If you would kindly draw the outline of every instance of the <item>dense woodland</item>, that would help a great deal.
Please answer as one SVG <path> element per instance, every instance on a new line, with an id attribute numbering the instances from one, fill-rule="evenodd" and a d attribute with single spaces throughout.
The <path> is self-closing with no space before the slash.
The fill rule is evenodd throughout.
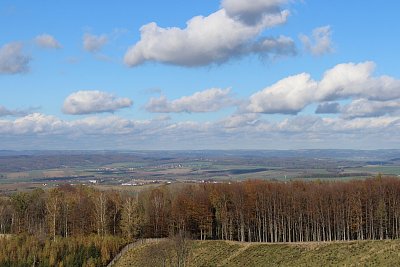
<path id="1" fill-rule="evenodd" d="M 100 191 L 89 187 L 64 185 L 47 191 L 38 190 L 28 193 L 18 193 L 10 197 L 0 197 L 0 234 L 21 234 L 38 238 L 47 242 L 55 242 L 64 238 L 75 238 L 87 236 L 107 237 L 112 236 L 120 237 L 127 241 L 139 238 L 155 238 L 171 236 L 184 231 L 194 239 L 215 239 L 266 242 L 291 242 L 382 239 L 396 239 L 400 237 L 400 180 L 396 178 L 379 178 L 338 182 L 314 182 L 294 181 L 290 182 L 250 181 L 230 183 L 183 185 L 183 186 L 170 185 L 144 191 L 137 195 L 127 195 L 114 191 Z"/>

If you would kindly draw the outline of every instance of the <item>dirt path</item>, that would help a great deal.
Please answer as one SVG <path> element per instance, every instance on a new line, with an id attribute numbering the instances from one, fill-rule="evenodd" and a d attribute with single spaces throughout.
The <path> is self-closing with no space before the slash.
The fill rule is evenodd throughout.
<path id="1" fill-rule="evenodd" d="M 238 256 L 242 253 L 253 244 L 249 243 L 241 243 L 243 244 L 242 247 L 241 247 L 231 255 L 223 261 L 221 263 L 219 266 L 223 266 L 227 264 L 232 259 Z"/>
<path id="2" fill-rule="evenodd" d="M 152 239 L 143 239 L 130 243 L 123 248 L 113 259 L 107 266 L 108 267 L 114 266 L 115 263 L 126 253 L 131 249 L 135 247 L 150 243 L 156 243 L 161 241 L 165 239 L 159 238 L 154 238 Z"/>

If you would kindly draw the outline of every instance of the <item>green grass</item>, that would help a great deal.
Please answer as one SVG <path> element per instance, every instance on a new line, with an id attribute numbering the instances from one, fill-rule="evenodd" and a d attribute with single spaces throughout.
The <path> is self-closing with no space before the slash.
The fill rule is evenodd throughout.
<path id="1" fill-rule="evenodd" d="M 144 167 L 148 165 L 148 163 L 144 162 L 140 162 L 134 161 L 136 162 L 127 162 L 113 163 L 102 166 L 99 168 L 133 168 L 137 168 Z"/>
<path id="2" fill-rule="evenodd" d="M 382 173 L 380 174 L 391 175 L 400 175 L 400 166 L 387 166 L 369 165 L 371 166 L 366 166 L 361 168 L 357 168 L 347 169 L 350 170 L 362 172 L 370 172 L 375 174 Z"/>
<path id="3" fill-rule="evenodd" d="M 385 240 L 383 241 L 368 241 L 311 243 L 279 244 L 245 243 L 221 241 L 193 241 L 191 245 L 190 255 L 187 259 L 187 266 L 260 266 L 399 266 L 400 260 L 400 240 Z M 167 266 L 174 266 L 175 253 L 174 248 L 167 240 L 162 242 L 140 246 L 129 251 L 116 264 L 117 267 L 126 266 L 162 266 L 163 263 Z"/>

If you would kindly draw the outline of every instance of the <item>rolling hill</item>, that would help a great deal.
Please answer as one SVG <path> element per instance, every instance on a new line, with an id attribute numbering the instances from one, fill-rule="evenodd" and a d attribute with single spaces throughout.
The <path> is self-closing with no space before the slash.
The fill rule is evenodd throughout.
<path id="1" fill-rule="evenodd" d="M 398 266 L 400 263 L 400 240 L 385 240 L 381 241 L 328 242 L 319 242 L 282 244 L 247 243 L 224 241 L 191 241 L 187 251 L 187 255 L 184 260 L 185 264 L 180 266 L 366 266 Z M 128 251 L 118 260 L 114 266 L 120 267 L 131 266 L 177 266 L 177 259 L 182 256 L 180 249 L 173 241 L 163 240 L 159 242 L 150 243 L 134 247 Z"/>

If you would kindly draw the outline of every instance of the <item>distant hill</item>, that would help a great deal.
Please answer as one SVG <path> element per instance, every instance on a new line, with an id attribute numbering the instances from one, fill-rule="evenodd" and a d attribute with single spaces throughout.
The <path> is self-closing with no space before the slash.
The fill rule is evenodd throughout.
<path id="1" fill-rule="evenodd" d="M 329 242 L 323 243 L 318 243 L 312 242 L 308 243 L 278 244 L 252 243 L 246 243 L 223 241 L 192 241 L 188 250 L 188 255 L 185 259 L 185 266 L 304 266 L 399 266 L 400 262 L 400 240 L 384 240 L 382 241 Z M 179 251 L 172 241 L 161 241 L 161 242 L 142 245 L 129 250 L 114 266 L 120 267 L 131 266 L 177 266 L 177 258 Z"/>

